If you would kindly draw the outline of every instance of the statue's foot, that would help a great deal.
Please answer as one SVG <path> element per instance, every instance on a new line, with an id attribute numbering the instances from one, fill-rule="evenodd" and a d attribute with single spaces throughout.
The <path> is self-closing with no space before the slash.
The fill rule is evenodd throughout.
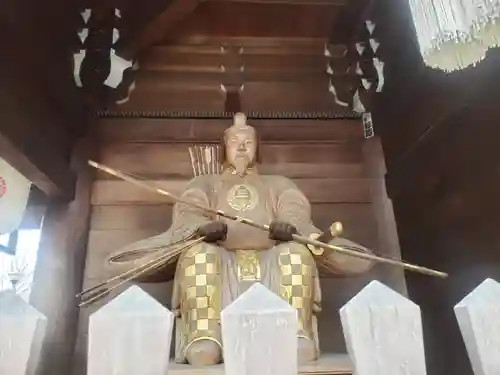
<path id="1" fill-rule="evenodd" d="M 317 354 L 315 342 L 316 341 L 303 338 L 299 338 L 298 341 L 298 363 L 301 364 L 316 360 L 317 358 Z"/>
<path id="2" fill-rule="evenodd" d="M 189 364 L 196 366 L 203 366 L 219 364 L 222 358 L 222 352 L 220 346 L 215 342 L 211 340 L 205 339 L 204 340 L 200 340 L 193 343 L 188 347 L 186 354 L 186 358 Z"/>

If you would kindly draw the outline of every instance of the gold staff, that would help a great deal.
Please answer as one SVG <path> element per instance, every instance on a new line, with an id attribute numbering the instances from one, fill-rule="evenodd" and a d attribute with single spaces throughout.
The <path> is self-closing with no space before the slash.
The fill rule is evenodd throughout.
<path id="1" fill-rule="evenodd" d="M 93 161 L 89 160 L 88 164 L 95 168 L 145 189 L 168 197 L 174 201 L 180 203 L 199 209 L 211 214 L 220 216 L 230 220 L 237 221 L 245 224 L 265 231 L 269 231 L 269 226 L 256 223 L 243 217 L 230 215 L 222 211 L 213 209 L 179 197 L 164 190 L 141 181 L 124 173 Z M 412 264 L 402 261 L 383 257 L 329 244 L 296 234 L 292 236 L 295 242 L 306 245 L 311 245 L 318 248 L 334 250 L 342 254 L 348 255 L 362 259 L 369 260 L 401 267 L 410 271 L 437 277 L 445 278 L 449 275 L 443 272 Z"/>

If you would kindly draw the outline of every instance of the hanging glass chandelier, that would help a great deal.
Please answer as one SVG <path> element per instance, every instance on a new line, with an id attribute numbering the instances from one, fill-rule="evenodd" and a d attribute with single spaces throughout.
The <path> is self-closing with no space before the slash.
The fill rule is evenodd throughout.
<path id="1" fill-rule="evenodd" d="M 476 64 L 484 58 L 487 50 L 500 44 L 500 0 L 409 0 L 411 10 L 421 51 L 425 64 L 431 67 L 449 72 L 465 68 Z"/>

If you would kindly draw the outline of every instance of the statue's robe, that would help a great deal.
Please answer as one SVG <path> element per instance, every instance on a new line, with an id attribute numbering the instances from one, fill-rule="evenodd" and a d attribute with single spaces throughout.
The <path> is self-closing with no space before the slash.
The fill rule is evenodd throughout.
<path id="1" fill-rule="evenodd" d="M 171 308 L 179 312 L 182 322 L 178 361 L 184 361 L 183 354 L 191 343 L 201 339 L 213 340 L 221 346 L 220 329 L 220 311 L 238 297 L 252 282 L 260 282 L 298 309 L 298 336 L 314 341 L 313 313 L 320 310 L 321 294 L 317 264 L 321 264 L 333 273 L 340 274 L 362 273 L 372 266 L 370 262 L 332 252 L 315 257 L 308 247 L 294 242 L 277 243 L 269 238 L 268 233 L 239 222 L 212 216 L 204 211 L 178 202 L 174 207 L 172 225 L 168 231 L 159 235 L 130 245 L 120 250 L 118 254 L 131 251 L 140 254 L 147 253 L 139 259 L 112 264 L 115 269 L 118 265 L 130 267 L 141 264 L 159 255 L 152 248 L 159 249 L 193 235 L 199 227 L 214 220 L 223 220 L 229 226 L 226 239 L 215 244 L 201 243 L 190 248 L 181 254 L 177 262 Z M 261 224 L 268 224 L 273 220 L 280 220 L 294 225 L 302 236 L 309 237 L 323 233 L 311 222 L 311 208 L 307 199 L 291 180 L 281 176 L 266 176 L 250 171 L 242 178 L 229 169 L 219 175 L 207 175 L 196 177 L 190 182 L 182 195 L 183 199 L 233 215 L 243 217 Z M 348 240 L 337 238 L 332 242 L 354 244 Z"/>

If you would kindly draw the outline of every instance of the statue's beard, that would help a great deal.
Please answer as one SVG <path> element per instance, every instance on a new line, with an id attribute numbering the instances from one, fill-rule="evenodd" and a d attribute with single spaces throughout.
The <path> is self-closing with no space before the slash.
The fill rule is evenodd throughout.
<path id="1" fill-rule="evenodd" d="M 237 174 L 241 177 L 243 177 L 246 173 L 248 167 L 250 163 L 250 160 L 245 156 L 239 156 L 235 158 L 233 167 L 234 166 L 236 173 Z"/>

